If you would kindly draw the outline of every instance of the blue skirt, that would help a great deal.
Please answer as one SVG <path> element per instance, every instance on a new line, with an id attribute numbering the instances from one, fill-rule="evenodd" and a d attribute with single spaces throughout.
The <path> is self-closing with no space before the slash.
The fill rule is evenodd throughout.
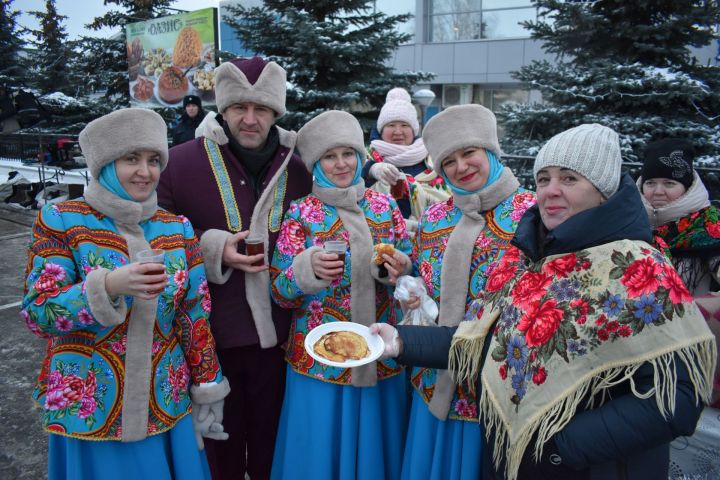
<path id="1" fill-rule="evenodd" d="M 211 479 L 205 452 L 198 450 L 194 435 L 191 416 L 187 414 L 172 429 L 164 433 L 148 437 L 141 441 L 125 443 L 117 441 L 93 441 L 77 439 L 53 434 L 49 435 L 48 480 L 114 480 L 137 479 L 168 480 L 182 480 Z"/>
<path id="2" fill-rule="evenodd" d="M 401 476 L 403 480 L 419 479 L 438 480 L 478 480 L 481 476 L 481 465 L 482 431 L 477 422 L 450 420 L 440 421 L 430 412 L 428 406 L 416 391 L 414 390 Z"/>
<path id="3" fill-rule="evenodd" d="M 294 372 L 288 365 L 286 387 L 274 456 L 271 478 L 275 480 L 285 479 L 342 480 L 395 480 L 400 474 L 407 419 L 406 375 L 401 374 L 378 382 L 376 386 L 362 388 L 328 383 Z"/>

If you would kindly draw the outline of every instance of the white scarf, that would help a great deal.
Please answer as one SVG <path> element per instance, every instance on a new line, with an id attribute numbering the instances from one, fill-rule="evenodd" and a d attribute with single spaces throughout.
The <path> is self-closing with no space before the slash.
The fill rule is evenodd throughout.
<path id="1" fill-rule="evenodd" d="M 644 180 L 640 177 L 637 181 L 637 185 L 640 190 L 642 200 L 648 214 L 652 228 L 656 228 L 664 224 L 672 221 L 676 221 L 685 216 L 702 209 L 710 205 L 709 196 L 708 191 L 696 171 L 693 171 L 694 178 L 690 187 L 685 193 L 675 200 L 662 207 L 655 209 L 650 203 L 642 194 L 642 184 Z"/>
<path id="2" fill-rule="evenodd" d="M 405 167 L 412 166 L 419 163 L 427 157 L 428 153 L 423 142 L 422 138 L 418 138 L 410 145 L 399 145 L 386 142 L 382 140 L 375 140 L 371 141 L 371 147 L 381 155 L 385 161 L 397 167 Z"/>

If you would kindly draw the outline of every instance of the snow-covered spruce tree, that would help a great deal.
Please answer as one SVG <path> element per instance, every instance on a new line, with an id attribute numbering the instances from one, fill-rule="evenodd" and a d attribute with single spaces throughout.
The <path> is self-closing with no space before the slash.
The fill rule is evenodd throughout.
<path id="1" fill-rule="evenodd" d="M 546 104 L 513 105 L 498 112 L 506 133 L 503 144 L 506 151 L 521 154 L 535 154 L 545 140 L 563 130 L 582 123 L 595 122 L 609 126 L 620 133 L 626 160 L 637 160 L 641 149 L 651 140 L 671 136 L 684 137 L 693 140 L 707 160 L 720 156 L 720 66 L 699 64 L 689 48 L 706 46 L 715 39 L 713 27 L 720 23 L 719 2 L 698 0 L 641 0 L 630 2 L 622 0 L 602 0 L 586 2 L 569 2 L 558 0 L 535 0 L 541 15 L 538 21 L 524 23 L 534 38 L 542 41 L 546 52 L 557 54 L 557 62 L 535 61 L 513 75 L 530 87 L 541 91 Z"/>
<path id="2" fill-rule="evenodd" d="M 63 22 L 67 17 L 56 12 L 55 0 L 45 0 L 45 11 L 34 11 L 28 12 L 39 20 L 39 29 L 29 31 L 34 35 L 36 48 L 31 56 L 33 86 L 37 88 L 43 94 L 54 92 L 71 93 L 68 76 L 68 67 L 73 55 L 71 47 L 67 40 L 67 34 Z"/>
<path id="3" fill-rule="evenodd" d="M 352 111 L 362 123 L 364 129 L 369 130 L 376 120 L 379 108 L 383 105 L 387 91 L 398 86 L 409 88 L 417 82 L 430 79 L 432 75 L 415 72 L 396 73 L 385 63 L 399 45 L 409 39 L 409 35 L 400 33 L 395 29 L 396 25 L 409 19 L 410 15 L 389 16 L 382 13 L 373 13 L 373 1 L 361 0 L 265 0 L 263 7 L 245 8 L 241 6 L 227 8 L 230 13 L 223 18 L 234 30 L 243 43 L 246 49 L 275 61 L 287 71 L 288 88 L 287 97 L 287 114 L 279 121 L 284 127 L 297 129 L 311 118 L 325 110 L 336 109 Z"/>
<path id="4" fill-rule="evenodd" d="M 21 29 L 17 22 L 17 18 L 20 13 L 19 11 L 12 9 L 13 0 L 0 0 L 0 86 L 5 85 L 9 87 L 19 87 L 23 85 L 23 69 L 19 61 L 18 52 L 23 47 L 23 42 L 20 37 Z"/>

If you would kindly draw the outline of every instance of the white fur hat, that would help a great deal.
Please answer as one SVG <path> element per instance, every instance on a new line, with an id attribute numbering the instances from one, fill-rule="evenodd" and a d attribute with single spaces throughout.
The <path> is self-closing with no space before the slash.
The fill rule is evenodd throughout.
<path id="1" fill-rule="evenodd" d="M 102 167 L 132 152 L 140 150 L 149 150 L 158 152 L 161 158 L 161 169 L 164 169 L 168 161 L 168 151 L 167 128 L 166 123 L 160 115 L 152 110 L 140 108 L 127 108 L 112 112 L 88 123 L 79 135 L 79 143 L 84 157 L 93 178 L 99 178 Z"/>
<path id="2" fill-rule="evenodd" d="M 410 95 L 405 89 L 397 87 L 390 90 L 386 96 L 386 102 L 380 112 L 377 122 L 377 131 L 381 134 L 384 126 L 389 123 L 395 121 L 403 121 L 410 125 L 413 130 L 414 135 L 417 136 L 419 132 L 419 125 L 416 108 L 412 105 Z"/>
<path id="3" fill-rule="evenodd" d="M 338 147 L 351 147 L 361 155 L 362 163 L 366 160 L 366 153 L 362 128 L 354 116 L 344 111 L 332 110 L 320 114 L 309 121 L 298 131 L 296 147 L 308 171 L 312 172 L 314 165 L 326 151 Z"/>
<path id="4" fill-rule="evenodd" d="M 450 107 L 431 118 L 423 129 L 423 141 L 432 159 L 435 172 L 441 172 L 442 161 L 453 152 L 459 149 L 470 147 L 481 147 L 491 151 L 499 158 L 501 154 L 497 133 L 497 125 L 495 116 L 489 109 L 477 104 L 462 105 Z"/>
<path id="5" fill-rule="evenodd" d="M 223 63 L 215 69 L 215 92 L 218 111 L 222 113 L 228 106 L 237 103 L 250 102 L 266 106 L 275 111 L 277 119 L 286 113 L 286 71 L 275 62 L 268 62 L 258 57 L 248 59 L 237 59 Z"/>

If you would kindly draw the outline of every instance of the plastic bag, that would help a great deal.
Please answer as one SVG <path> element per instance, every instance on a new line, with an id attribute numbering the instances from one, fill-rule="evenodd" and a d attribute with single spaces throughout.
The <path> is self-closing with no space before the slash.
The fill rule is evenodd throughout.
<path id="1" fill-rule="evenodd" d="M 395 298 L 403 302 L 409 301 L 411 297 L 420 297 L 421 301 L 420 307 L 410 310 L 406 310 L 403 306 L 403 318 L 399 325 L 409 325 L 436 326 L 435 320 L 438 315 L 438 308 L 436 303 L 427 293 L 423 280 L 419 278 L 405 275 L 398 278 L 394 294 Z"/>

